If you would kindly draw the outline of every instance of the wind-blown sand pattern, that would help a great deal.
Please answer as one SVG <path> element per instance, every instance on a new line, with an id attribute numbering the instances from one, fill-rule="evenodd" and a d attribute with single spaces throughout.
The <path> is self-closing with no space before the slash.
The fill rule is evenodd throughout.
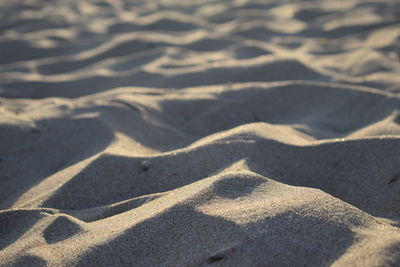
<path id="1" fill-rule="evenodd" d="M 391 266 L 400 266 L 400 6 L 398 1 L 331 0 L 327 1 L 236 1 L 204 0 L 200 1 L 168 0 L 163 1 L 95 0 L 87 1 L 1 0 L 0 9 L 0 266 Z"/>

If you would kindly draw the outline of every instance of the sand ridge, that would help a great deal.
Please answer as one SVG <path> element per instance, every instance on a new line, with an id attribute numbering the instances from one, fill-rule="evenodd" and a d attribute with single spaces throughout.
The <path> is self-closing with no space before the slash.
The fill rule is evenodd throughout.
<path id="1" fill-rule="evenodd" d="M 216 1 L 211 0 L 191 1 L 160 0 L 154 1 L 96 0 L 80 1 L 5 0 L 0 3 L 0 164 L 0 266 L 387 266 L 398 266 L 400 262 L 400 188 L 399 149 L 400 122 L 399 73 L 400 5 L 395 1 L 258 1 L 254 0 Z"/>

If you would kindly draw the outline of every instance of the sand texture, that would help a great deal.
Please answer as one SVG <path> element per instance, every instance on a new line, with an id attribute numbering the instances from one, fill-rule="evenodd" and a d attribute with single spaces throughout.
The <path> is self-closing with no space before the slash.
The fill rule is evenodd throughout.
<path id="1" fill-rule="evenodd" d="M 400 266 L 400 1 L 329 0 L 325 1 L 243 0 L 140 0 L 1 0 L 0 5 L 0 266 L 362 266 Z"/>

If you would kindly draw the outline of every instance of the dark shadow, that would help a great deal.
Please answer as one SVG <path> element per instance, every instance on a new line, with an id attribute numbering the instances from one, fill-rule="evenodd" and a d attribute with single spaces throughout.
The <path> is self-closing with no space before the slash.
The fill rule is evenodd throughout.
<path id="1" fill-rule="evenodd" d="M 23 193 L 42 181 L 45 178 L 59 171 L 85 159 L 103 150 L 114 139 L 114 134 L 106 125 L 96 118 L 67 118 L 61 118 L 35 121 L 36 126 L 18 126 L 3 124 L 0 127 L 0 144 L 2 144 L 1 154 L 0 171 L 1 175 L 0 182 L 0 202 L 2 208 L 7 208 Z"/>
<path id="2" fill-rule="evenodd" d="M 176 120 L 181 128 L 204 136 L 245 124 L 255 122 L 266 122 L 272 124 L 297 125 L 304 125 L 308 134 L 318 139 L 341 138 L 355 131 L 379 121 L 387 117 L 400 106 L 399 101 L 382 94 L 356 90 L 344 87 L 333 87 L 326 85 L 318 85 L 305 82 L 305 84 L 285 84 L 264 89 L 256 88 L 245 88 L 241 90 L 229 90 L 228 84 L 226 90 L 213 99 L 173 100 L 161 102 L 163 112 Z M 357 105 L 353 103 L 363 103 L 363 105 Z"/>
<path id="3" fill-rule="evenodd" d="M 107 205 L 128 199 L 155 193 L 164 192 L 184 186 L 197 181 L 206 177 L 218 170 L 223 166 L 227 166 L 244 156 L 243 153 L 234 154 L 230 157 L 218 157 L 218 160 L 208 155 L 213 154 L 229 153 L 240 150 L 240 144 L 221 145 L 213 144 L 212 147 L 204 146 L 188 153 L 178 153 L 175 155 L 169 155 L 146 158 L 134 158 L 104 154 L 92 162 L 84 169 L 59 188 L 42 206 L 66 210 L 75 210 L 92 208 Z M 149 165 L 148 170 L 143 170 L 142 161 L 147 161 Z M 188 164 L 193 156 L 196 158 L 196 164 Z M 81 201 L 66 201 L 69 199 L 77 199 L 78 197 Z M 93 195 L 86 192 L 95 192 Z"/>
<path id="4" fill-rule="evenodd" d="M 119 44 L 100 54 L 85 59 L 72 61 L 66 61 L 42 65 L 38 67 L 39 72 L 45 74 L 58 74 L 70 72 L 79 70 L 80 68 L 84 68 L 95 63 L 108 58 L 127 56 L 130 56 L 137 53 L 139 57 L 141 51 L 143 52 L 149 49 L 150 42 L 139 40 L 130 40 L 123 43 Z M 72 82 L 64 82 L 68 84 Z M 133 67 L 136 65 L 132 65 L 132 69 Z"/>
<path id="5" fill-rule="evenodd" d="M 174 121 L 169 120 L 170 116 L 152 108 L 133 101 L 118 99 L 114 99 L 105 104 L 100 104 L 93 107 L 75 109 L 73 113 L 77 115 L 90 113 L 95 111 L 98 115 L 98 119 L 104 121 L 112 121 L 111 126 L 113 132 L 122 133 L 129 137 L 136 142 L 141 144 L 142 146 L 154 149 L 158 151 L 165 152 L 184 147 L 188 145 L 199 137 L 191 132 L 185 132 L 185 128 Z"/>
<path id="6" fill-rule="evenodd" d="M 260 48 L 256 46 L 243 46 L 245 47 L 240 47 L 234 50 L 234 54 L 235 58 L 242 59 L 246 59 L 253 58 L 261 56 L 273 54 L 270 51 Z"/>
<path id="7" fill-rule="evenodd" d="M 117 22 L 113 24 L 111 24 L 108 28 L 108 33 L 111 34 L 125 33 L 130 32 L 134 32 L 143 30 L 143 26 L 140 25 L 132 22 Z"/>
<path id="8" fill-rule="evenodd" d="M 19 257 L 19 258 L 8 265 L 6 266 L 13 267 L 22 267 L 31 266 L 40 267 L 44 267 L 48 266 L 47 262 L 43 259 L 37 256 L 31 255 L 27 255 L 25 256 Z"/>
<path id="9" fill-rule="evenodd" d="M 385 254 L 387 255 L 385 262 L 381 265 L 384 266 L 400 266 L 400 242 L 396 242 L 396 243 L 390 246 L 385 250 Z"/>
<path id="10" fill-rule="evenodd" d="M 214 253 L 227 246 L 234 246 L 246 238 L 246 234 L 238 226 L 231 222 L 220 218 L 206 215 L 195 211 L 193 207 L 185 206 L 174 206 L 161 214 L 148 219 L 136 225 L 124 232 L 119 236 L 103 245 L 96 246 L 85 253 L 76 266 L 157 266 L 161 265 L 172 266 L 196 266 L 207 263 Z"/>
<path id="11" fill-rule="evenodd" d="M 228 47 L 234 44 L 234 42 L 228 39 L 219 39 L 203 38 L 197 41 L 183 46 L 184 47 L 193 50 L 197 52 L 206 52 L 219 51 Z"/>
<path id="12" fill-rule="evenodd" d="M 198 29 L 199 27 L 200 26 L 195 23 L 185 22 L 173 19 L 167 18 L 163 18 L 161 19 L 156 21 L 149 24 L 143 25 L 144 30 L 151 31 L 192 31 Z"/>
<path id="13" fill-rule="evenodd" d="M 324 17 L 328 15 L 335 14 L 334 12 L 330 11 L 324 11 L 319 8 L 311 8 L 305 9 L 307 8 L 304 8 L 300 9 L 295 13 L 294 18 L 297 19 L 301 20 L 307 23 L 311 23 L 316 20 L 322 17 Z"/>
<path id="14" fill-rule="evenodd" d="M 20 209 L 18 210 L 12 210 L 0 211 L 0 250 L 4 249 L 11 244 L 17 241 L 26 231 L 30 230 L 32 226 L 38 222 L 39 220 L 48 215 L 47 212 L 49 211 L 41 210 L 26 210 Z"/>
<path id="15" fill-rule="evenodd" d="M 129 75 L 111 77 L 103 76 L 94 76 L 70 81 L 56 82 L 39 82 L 35 81 L 23 82 L 19 81 L 6 83 L 2 84 L 11 91 L 6 95 L 2 95 L 12 98 L 18 98 L 22 97 L 27 98 L 62 97 L 75 98 L 100 92 L 119 87 L 128 86 L 137 86 L 161 88 L 172 88 L 181 89 L 195 85 L 200 86 L 228 83 L 253 82 L 266 82 L 290 80 L 329 80 L 330 78 L 295 60 L 283 60 L 272 62 L 262 65 L 243 67 L 214 67 L 202 70 L 176 75 L 165 75 L 162 73 L 152 73 L 141 70 Z M 10 90 L 16 90 L 15 94 Z"/>
<path id="16" fill-rule="evenodd" d="M 285 34 L 281 32 L 272 30 L 262 26 L 252 26 L 251 28 L 247 29 L 239 29 L 234 32 L 235 35 L 255 40 L 267 42 L 274 38 L 279 37 L 288 36 L 288 34 Z"/>
<path id="17" fill-rule="evenodd" d="M 292 146 L 265 139 L 259 140 L 254 148 L 254 156 L 247 162 L 251 170 L 279 182 L 291 185 L 317 188 L 374 216 L 400 220 L 400 208 L 398 203 L 400 192 L 400 183 L 389 183 L 393 177 L 399 173 L 398 165 L 400 144 L 398 139 L 385 139 L 369 139 L 337 142 L 310 146 Z M 303 163 L 307 158 L 307 164 Z"/>
<path id="18" fill-rule="evenodd" d="M 77 234 L 82 231 L 81 227 L 70 218 L 65 216 L 58 216 L 43 232 L 43 236 L 47 243 L 50 244 L 56 243 L 67 239 Z"/>
<path id="19" fill-rule="evenodd" d="M 328 266 L 334 263 L 354 242 L 355 234 L 348 225 L 341 224 L 336 222 L 330 222 L 325 218 L 321 218 L 304 215 L 299 215 L 292 211 L 288 211 L 247 226 L 254 233 L 261 233 L 254 238 L 239 245 L 234 253 L 228 257 L 229 261 L 224 263 L 227 266 L 238 263 L 242 266 L 256 266 L 255 262 L 262 263 L 263 266 Z"/>
<path id="20" fill-rule="evenodd" d="M 202 146 L 188 151 L 147 158 L 135 158 L 107 155 L 102 155 L 56 191 L 43 205 L 47 207 L 68 210 L 77 210 L 97 207 L 144 195 L 172 190 L 197 181 L 214 174 L 224 166 L 229 166 L 240 159 L 247 158 L 250 170 L 282 183 L 291 185 L 318 188 L 372 215 L 399 220 L 400 210 L 397 204 L 400 193 L 400 184 L 396 182 L 389 183 L 393 176 L 399 173 L 397 163 L 399 159 L 398 152 L 400 145 L 397 139 L 373 139 L 346 141 L 309 146 L 296 146 L 249 135 L 245 140 L 252 140 L 256 142 L 242 142 L 238 139 L 233 139 L 228 142 L 220 142 Z M 143 170 L 143 161 L 148 161 L 148 170 Z M 80 201 L 66 201 L 80 197 Z M 87 192 L 97 192 L 94 194 L 87 194 Z M 191 163 L 195 157 L 196 163 Z M 306 158 L 308 163 L 304 164 Z"/>
<path id="21" fill-rule="evenodd" d="M 303 265 L 309 263 L 315 263 L 315 265 L 328 265 L 341 256 L 352 243 L 354 235 L 346 226 L 334 224 L 321 219 L 305 217 L 288 212 L 255 223 L 247 228 L 250 232 L 257 229 L 263 232 L 255 237 L 249 237 L 241 227 L 230 221 L 194 211 L 194 207 L 184 206 L 175 206 L 162 213 L 134 226 L 119 236 L 103 245 L 96 246 L 85 253 L 76 266 L 156 266 L 160 265 L 173 266 L 204 266 L 215 263 L 227 265 L 255 266 L 260 264 L 279 263 L 274 265 L 286 266 Z M 326 242 L 326 238 L 333 242 L 326 248 L 319 245 Z M 293 254 L 282 253 L 282 250 L 288 251 Z"/>
<path id="22" fill-rule="evenodd" d="M 216 196 L 218 196 L 222 198 L 235 199 L 248 195 L 258 186 L 265 182 L 262 179 L 251 176 L 249 177 L 241 177 L 237 175 L 233 175 L 233 177 L 228 177 L 224 179 L 219 180 L 212 185 L 214 186 L 213 190 Z"/>
<path id="23" fill-rule="evenodd" d="M 0 64 L 6 64 L 13 63 L 17 61 L 26 60 L 32 60 L 53 57 L 51 56 L 56 56 L 61 54 L 66 55 L 75 53 L 72 48 L 67 49 L 64 47 L 47 48 L 43 48 L 31 47 L 28 42 L 24 41 L 6 41 L 4 42 L 0 42 L 0 52 L 1 50 L 0 59 Z"/>
<path id="24" fill-rule="evenodd" d="M 16 20 L 12 21 L 6 20 L 5 23 L 0 26 L 0 31 L 3 31 L 11 29 L 17 32 L 22 33 L 26 33 L 43 30 L 56 29 L 61 29 L 66 28 L 70 26 L 68 22 L 67 21 L 57 20 L 50 20 L 42 18 L 28 18 L 24 19 Z"/>
<path id="25" fill-rule="evenodd" d="M 295 60 L 280 60 L 282 61 L 271 62 L 266 64 L 255 66 L 249 66 L 240 68 L 236 66 L 234 68 L 224 67 L 217 67 L 189 73 L 182 75 L 177 75 L 168 77 L 159 84 L 151 85 L 155 87 L 160 87 L 163 85 L 168 88 L 176 88 L 180 89 L 193 86 L 194 84 L 198 86 L 218 84 L 229 83 L 256 82 L 267 82 L 289 80 L 322 80 L 327 79 L 327 77 L 315 71 L 302 63 Z"/>

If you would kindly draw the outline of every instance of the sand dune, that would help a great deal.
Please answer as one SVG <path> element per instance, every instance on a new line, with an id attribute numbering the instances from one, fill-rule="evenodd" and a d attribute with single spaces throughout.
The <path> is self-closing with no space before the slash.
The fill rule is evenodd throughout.
<path id="1" fill-rule="evenodd" d="M 144 1 L 91 0 L 85 1 L 4 0 L 0 4 L 0 240 L 0 266 L 400 266 L 400 140 L 400 49 L 400 4 L 396 1 L 269 1 L 225 0 L 178 1 L 170 0 Z"/>

